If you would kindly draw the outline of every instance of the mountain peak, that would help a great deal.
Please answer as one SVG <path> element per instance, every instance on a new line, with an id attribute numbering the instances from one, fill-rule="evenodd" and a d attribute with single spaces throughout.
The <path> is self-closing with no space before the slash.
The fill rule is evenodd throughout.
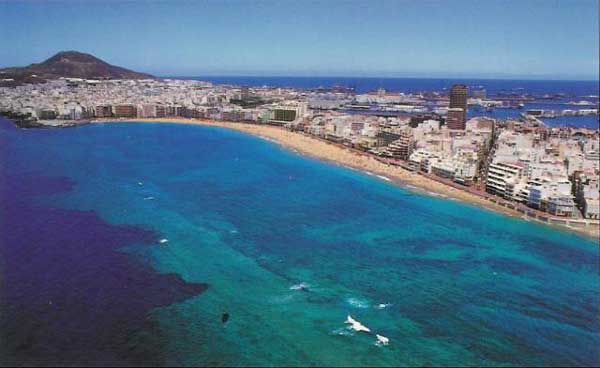
<path id="1" fill-rule="evenodd" d="M 41 83 L 46 80 L 57 79 L 63 77 L 68 77 L 90 79 L 153 79 L 154 77 L 148 74 L 136 72 L 131 70 L 109 64 L 102 60 L 90 54 L 70 50 L 68 51 L 61 51 L 39 64 L 32 64 L 26 67 L 20 67 L 0 69 L 0 73 L 4 80 L 13 79 L 10 84 L 15 85 L 26 83 Z"/>
<path id="2" fill-rule="evenodd" d="M 103 62 L 103 61 L 89 54 L 71 50 L 67 51 L 61 51 L 56 54 L 45 61 L 44 63 L 53 62 L 68 62 L 72 61 L 77 62 Z"/>

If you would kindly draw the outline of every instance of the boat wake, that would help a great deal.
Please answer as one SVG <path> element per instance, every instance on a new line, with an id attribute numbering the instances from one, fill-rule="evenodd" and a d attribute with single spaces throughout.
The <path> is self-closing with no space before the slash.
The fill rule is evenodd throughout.
<path id="1" fill-rule="evenodd" d="M 351 336 L 355 333 L 352 332 L 364 332 L 368 334 L 372 334 L 371 330 L 360 322 L 348 315 L 344 323 L 350 325 L 345 328 L 339 328 L 330 332 L 333 334 L 345 336 Z M 374 344 L 379 347 L 388 345 L 390 340 L 386 337 L 382 335 L 375 333 L 376 340 Z"/>
<path id="2" fill-rule="evenodd" d="M 358 321 L 354 319 L 349 315 L 348 315 L 346 320 L 345 322 L 346 324 L 350 324 L 350 326 L 354 331 L 359 332 L 365 332 L 370 333 L 371 331 L 370 329 Z"/>
<path id="3" fill-rule="evenodd" d="M 309 289 L 309 285 L 303 282 L 301 282 L 301 283 L 290 286 L 289 289 L 292 290 L 308 291 Z"/>
<path id="4" fill-rule="evenodd" d="M 387 346 L 389 343 L 389 338 L 386 337 L 378 334 L 376 334 L 377 341 L 376 341 L 375 345 L 378 346 Z"/>
<path id="5" fill-rule="evenodd" d="M 359 299 L 358 298 L 350 297 L 351 298 L 347 298 L 346 301 L 349 305 L 355 308 L 357 308 L 364 309 L 369 308 L 370 305 L 368 301 Z"/>
<path id="6" fill-rule="evenodd" d="M 353 330 L 349 327 L 341 327 L 329 332 L 334 335 L 345 336 L 353 336 L 354 334 Z"/>

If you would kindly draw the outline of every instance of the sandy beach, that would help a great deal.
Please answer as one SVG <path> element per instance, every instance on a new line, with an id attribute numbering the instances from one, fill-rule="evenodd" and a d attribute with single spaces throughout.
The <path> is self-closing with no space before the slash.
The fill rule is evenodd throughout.
<path id="1" fill-rule="evenodd" d="M 353 150 L 276 126 L 230 122 L 175 118 L 154 119 L 100 120 L 91 121 L 95 123 L 126 122 L 173 123 L 220 127 L 234 130 L 260 137 L 267 140 L 275 142 L 287 148 L 306 155 L 340 165 L 366 172 L 382 180 L 389 181 L 397 185 L 431 195 L 459 200 L 466 203 L 498 212 L 511 216 L 522 218 L 523 213 L 489 201 L 475 194 L 464 191 L 396 166 L 386 164 L 377 160 L 371 155 L 358 153 Z M 537 220 L 543 224 L 591 237 L 597 238 L 600 233 L 598 226 L 590 226 L 578 228 L 556 224 L 550 224 Z"/>

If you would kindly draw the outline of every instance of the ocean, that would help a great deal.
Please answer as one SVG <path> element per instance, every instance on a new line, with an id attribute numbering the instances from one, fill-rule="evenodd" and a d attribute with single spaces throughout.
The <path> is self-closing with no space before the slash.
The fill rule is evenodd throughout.
<path id="1" fill-rule="evenodd" d="M 538 80 L 490 79 L 427 78 L 353 77 L 308 77 L 272 76 L 192 76 L 190 77 L 172 77 L 174 78 L 207 81 L 217 84 L 228 84 L 233 85 L 281 87 L 310 89 L 319 88 L 330 88 L 336 86 L 354 88 L 357 93 L 366 93 L 381 88 L 391 92 L 417 93 L 421 92 L 442 91 L 448 89 L 454 84 L 465 84 L 471 89 L 485 89 L 488 94 L 507 93 L 528 93 L 534 95 L 539 95 L 559 93 L 576 96 L 599 95 L 599 81 Z"/>
<path id="2" fill-rule="evenodd" d="M 0 365 L 191 365 L 236 366 L 325 365 L 329 366 L 518 365 L 600 365 L 599 247 L 596 241 L 439 197 L 427 196 L 350 169 L 298 155 L 263 139 L 220 128 L 150 123 L 94 124 L 76 128 L 19 130 L 6 120 L 0 122 Z M 372 333 L 352 331 L 344 322 L 349 315 L 371 329 Z M 390 338 L 389 346 L 377 344 L 375 333 Z M 229 313 L 229 321 L 222 323 L 222 313 Z"/>
<path id="3" fill-rule="evenodd" d="M 484 116 L 500 119 L 514 118 L 518 119 L 523 111 L 530 109 L 542 109 L 555 110 L 599 108 L 600 81 L 534 80 L 486 79 L 414 78 L 384 78 L 362 77 L 276 77 L 254 76 L 202 76 L 200 77 L 175 77 L 175 78 L 207 81 L 217 84 L 260 87 L 264 86 L 298 88 L 304 89 L 327 88 L 338 86 L 349 88 L 354 88 L 357 93 L 364 93 L 377 90 L 382 88 L 390 92 L 417 93 L 422 92 L 446 92 L 454 84 L 466 84 L 471 90 L 485 89 L 489 96 L 500 94 L 529 94 L 538 98 L 548 94 L 565 94 L 564 98 L 550 101 L 542 100 L 525 103 L 524 109 L 495 109 L 490 112 L 480 111 L 470 108 L 468 112 L 469 117 Z M 550 127 L 566 126 L 596 129 L 600 128 L 599 117 L 595 116 L 565 117 L 542 119 Z M 589 101 L 596 104 L 592 106 L 577 106 L 567 102 Z"/>

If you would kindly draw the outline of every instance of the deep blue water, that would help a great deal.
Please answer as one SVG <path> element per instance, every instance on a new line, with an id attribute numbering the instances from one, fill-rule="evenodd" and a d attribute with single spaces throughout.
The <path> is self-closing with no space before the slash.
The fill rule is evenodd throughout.
<path id="1" fill-rule="evenodd" d="M 439 91 L 450 88 L 454 84 L 460 83 L 474 89 L 485 88 L 488 94 L 507 93 L 515 92 L 521 94 L 526 93 L 536 95 L 559 93 L 576 96 L 599 95 L 599 81 L 529 80 L 483 79 L 418 78 L 384 78 L 362 77 L 278 77 L 256 76 L 201 76 L 199 77 L 185 77 L 185 79 L 192 79 L 206 81 L 219 84 L 300 88 L 329 88 L 334 86 L 353 87 L 359 93 L 364 93 L 382 88 L 391 92 L 402 92 L 409 93 Z"/>
<path id="2" fill-rule="evenodd" d="M 224 129 L 164 124 L 97 124 L 73 129 L 19 130 L 0 119 L 0 365 L 47 364 L 290 365 L 600 365 L 599 245 L 589 239 L 390 185 L 362 173 L 299 156 L 263 140 Z M 376 346 L 374 335 L 353 332 L 343 323 L 348 314 L 390 340 L 390 346 Z M 225 325 L 220 320 L 224 310 L 232 316 Z M 307 292 L 292 286 L 306 283 Z"/>

